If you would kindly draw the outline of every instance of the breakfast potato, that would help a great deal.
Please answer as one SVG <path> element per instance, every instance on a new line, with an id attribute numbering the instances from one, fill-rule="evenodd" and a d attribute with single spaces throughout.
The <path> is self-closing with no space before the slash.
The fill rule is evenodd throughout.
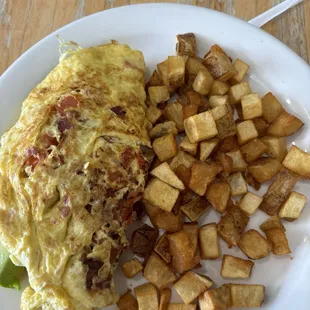
<path id="1" fill-rule="evenodd" d="M 171 254 L 169 248 L 169 241 L 167 237 L 167 235 L 166 233 L 162 235 L 158 241 L 154 249 L 154 250 L 161 258 L 166 264 L 170 264 L 171 262 Z"/>
<path id="2" fill-rule="evenodd" d="M 146 117 L 151 124 L 154 125 L 162 115 L 162 111 L 160 109 L 159 110 L 155 104 L 151 104 L 148 108 L 146 112 Z"/>
<path id="3" fill-rule="evenodd" d="M 240 59 L 236 59 L 233 65 L 234 65 L 235 68 L 237 72 L 229 81 L 231 85 L 233 85 L 237 84 L 241 82 L 248 71 L 249 67 L 250 66 L 241 60 Z"/>
<path id="4" fill-rule="evenodd" d="M 173 101 L 175 102 L 168 103 L 165 109 L 165 116 L 168 121 L 171 121 L 175 122 L 179 132 L 183 132 L 184 131 L 183 116 L 183 106 L 177 101 Z"/>
<path id="5" fill-rule="evenodd" d="M 210 155 L 217 145 L 219 141 L 219 139 L 218 138 L 214 138 L 209 140 L 203 141 L 200 142 L 200 151 L 199 158 L 201 161 L 205 161 Z"/>
<path id="6" fill-rule="evenodd" d="M 191 143 L 195 143 L 203 140 L 212 138 L 218 134 L 218 130 L 211 111 L 207 111 L 190 117 L 185 120 L 184 121 L 185 131 Z"/>
<path id="7" fill-rule="evenodd" d="M 119 310 L 138 310 L 138 304 L 136 299 L 132 296 L 130 292 L 128 292 L 123 295 L 122 295 L 117 303 Z"/>
<path id="8" fill-rule="evenodd" d="M 263 97 L 262 97 L 263 117 L 269 125 L 270 124 L 282 113 L 283 109 L 284 110 L 281 104 L 271 92 L 269 92 Z"/>
<path id="9" fill-rule="evenodd" d="M 157 64 L 157 71 L 159 75 L 161 80 L 162 80 L 164 85 L 168 87 L 169 87 L 168 72 L 168 59 L 166 59 L 166 60 L 162 62 Z M 170 89 L 169 90 L 170 92 Z"/>
<path id="10" fill-rule="evenodd" d="M 188 235 L 191 246 L 193 248 L 194 252 L 197 252 L 198 248 L 198 231 L 199 231 L 197 222 L 193 222 L 189 223 L 184 223 L 183 225 L 183 229 L 187 234 Z"/>
<path id="11" fill-rule="evenodd" d="M 148 133 L 151 139 L 153 140 L 160 137 L 171 134 L 175 136 L 178 132 L 175 122 L 171 121 L 167 121 L 169 122 L 166 122 L 158 124 L 151 129 L 150 130 Z"/>
<path id="12" fill-rule="evenodd" d="M 196 310 L 197 306 L 192 304 L 187 305 L 185 304 L 169 304 L 167 310 Z"/>
<path id="13" fill-rule="evenodd" d="M 198 147 L 198 142 L 194 143 L 191 143 L 186 135 L 182 141 L 179 146 L 181 150 L 185 151 L 194 156 L 196 155 Z"/>
<path id="14" fill-rule="evenodd" d="M 230 285 L 231 297 L 231 307 L 234 308 L 254 308 L 261 307 L 262 304 L 264 300 L 265 294 L 265 288 L 263 285 L 243 284 L 235 284 L 231 283 Z"/>
<path id="15" fill-rule="evenodd" d="M 196 162 L 198 163 L 194 163 L 191 169 L 191 176 L 189 184 L 189 188 L 196 192 L 198 195 L 203 196 L 205 195 L 207 188 L 208 185 L 215 179 L 216 175 L 222 171 L 222 166 L 216 163 L 208 163 Z"/>
<path id="16" fill-rule="evenodd" d="M 241 98 L 241 102 L 243 118 L 245 120 L 251 119 L 262 116 L 263 112 L 262 105 L 262 103 L 258 95 L 259 94 L 254 93 L 253 94 L 249 94 L 244 96 Z"/>
<path id="17" fill-rule="evenodd" d="M 256 190 L 258 191 L 260 189 L 261 185 L 262 184 L 258 182 L 250 173 L 246 173 L 245 175 L 245 179 L 246 183 L 252 187 Z"/>
<path id="18" fill-rule="evenodd" d="M 300 177 L 297 176 L 285 169 L 282 169 L 273 182 L 268 188 L 267 192 L 263 195 L 263 200 L 260 206 L 260 209 L 265 212 L 269 215 L 276 215 L 282 205 L 286 199 L 287 195 L 291 192 L 296 183 L 299 181 Z"/>
<path id="19" fill-rule="evenodd" d="M 189 105 L 195 105 L 199 107 L 200 106 L 205 104 L 205 103 L 202 96 L 193 90 L 190 90 L 186 92 L 186 95 L 188 99 Z"/>
<path id="20" fill-rule="evenodd" d="M 282 163 L 284 167 L 302 177 L 308 179 L 310 179 L 310 154 L 303 151 L 301 149 L 294 145 L 292 145 L 288 153 L 284 159 L 283 163 Z"/>
<path id="21" fill-rule="evenodd" d="M 181 207 L 181 211 L 192 221 L 194 222 L 198 220 L 199 218 L 210 206 L 207 201 L 204 200 L 199 197 L 196 197 L 195 199 L 187 203 Z"/>
<path id="22" fill-rule="evenodd" d="M 167 310 L 170 302 L 171 296 L 171 290 L 169 288 L 165 288 L 165 289 L 160 290 L 160 296 L 159 309 L 157 310 Z"/>
<path id="23" fill-rule="evenodd" d="M 232 157 L 232 172 L 245 171 L 247 167 L 247 163 L 244 160 L 242 154 L 240 150 L 235 150 L 237 151 L 227 152 L 226 155 L 229 156 L 231 159 Z"/>
<path id="24" fill-rule="evenodd" d="M 238 207 L 234 206 L 229 208 L 225 215 L 221 217 L 221 219 L 217 225 L 218 234 L 224 241 L 228 243 L 229 247 L 238 245 L 241 236 L 249 221 L 249 217 L 244 214 Z"/>
<path id="25" fill-rule="evenodd" d="M 159 104 L 159 103 L 167 101 L 170 97 L 170 95 L 169 90 L 167 86 L 152 86 L 148 88 L 148 90 L 150 98 L 152 104 Z"/>
<path id="26" fill-rule="evenodd" d="M 284 230 L 282 231 L 286 231 L 284 226 L 279 217 L 277 216 L 271 216 L 260 225 L 260 229 L 265 233 L 269 230 L 271 229 L 278 228 Z"/>
<path id="27" fill-rule="evenodd" d="M 165 263 L 157 254 L 153 253 L 149 258 L 146 265 L 144 269 L 143 276 L 149 281 L 153 284 L 159 289 L 161 289 L 165 288 L 175 281 L 177 278 L 175 274 Z"/>
<path id="28" fill-rule="evenodd" d="M 265 231 L 266 236 L 269 242 L 271 243 L 272 247 L 272 251 L 274 255 L 282 255 L 289 254 L 291 253 L 286 235 L 284 230 L 280 228 L 273 228 Z"/>
<path id="29" fill-rule="evenodd" d="M 304 207 L 306 203 L 307 197 L 299 193 L 292 191 L 294 192 L 291 192 L 286 200 L 279 210 L 279 217 L 285 220 L 290 222 L 294 221 L 299 218 Z"/>
<path id="30" fill-rule="evenodd" d="M 155 178 L 148 182 L 148 183 L 143 194 L 143 199 L 157 207 L 169 212 L 171 211 L 174 205 L 177 200 L 179 195 L 179 191 L 171 186 L 156 178 Z"/>
<path id="31" fill-rule="evenodd" d="M 199 231 L 199 235 L 200 253 L 201 259 L 215 259 L 219 257 L 220 257 L 220 252 L 218 236 L 216 223 L 210 223 L 200 227 Z"/>
<path id="32" fill-rule="evenodd" d="M 235 151 L 239 149 L 239 145 L 238 144 L 235 136 L 230 136 L 228 137 L 223 139 L 220 144 L 218 148 L 219 152 L 223 152 L 224 153 L 232 151 Z"/>
<path id="33" fill-rule="evenodd" d="M 227 180 L 231 190 L 231 195 L 234 196 L 242 195 L 246 193 L 247 191 L 247 185 L 241 172 L 236 172 L 228 177 L 228 180 Z"/>
<path id="34" fill-rule="evenodd" d="M 122 268 L 124 275 L 128 278 L 132 278 L 141 271 L 143 270 L 143 266 L 137 258 L 133 258 L 133 259 L 122 264 Z"/>
<path id="35" fill-rule="evenodd" d="M 219 80 L 215 80 L 211 87 L 209 92 L 209 96 L 214 96 L 218 95 L 221 96 L 225 95 L 229 91 L 230 85 L 226 82 L 221 81 Z"/>
<path id="36" fill-rule="evenodd" d="M 279 116 L 271 123 L 268 129 L 267 133 L 272 136 L 281 137 L 290 136 L 296 133 L 304 124 L 302 121 L 295 116 L 283 110 Z"/>
<path id="37" fill-rule="evenodd" d="M 232 172 L 233 166 L 233 159 L 229 156 L 223 153 L 218 153 L 217 155 L 217 159 L 220 164 L 222 165 L 223 169 L 222 177 L 223 176 L 227 176 Z"/>
<path id="38" fill-rule="evenodd" d="M 247 192 L 242 198 L 240 202 L 238 204 L 239 207 L 246 215 L 251 216 L 257 210 L 261 203 L 263 199 L 263 198 L 256 195 L 250 192 Z"/>
<path id="39" fill-rule="evenodd" d="M 174 89 L 176 89 L 181 86 L 185 83 L 185 73 L 186 57 L 182 56 L 168 56 L 168 82 L 170 87 Z"/>
<path id="40" fill-rule="evenodd" d="M 220 287 L 215 289 L 207 290 L 199 296 L 199 306 L 201 310 L 226 310 L 230 308 L 231 306 L 231 293 L 230 286 L 229 284 L 225 284 Z"/>
<path id="41" fill-rule="evenodd" d="M 213 285 L 213 281 L 209 278 L 205 276 L 200 275 L 191 271 L 187 271 L 174 285 L 174 287 L 177 292 L 185 304 L 189 304 L 193 302 L 199 295 L 208 289 Z"/>
<path id="42" fill-rule="evenodd" d="M 216 182 L 218 183 L 213 183 L 209 185 L 207 189 L 206 196 L 207 199 L 215 209 L 218 212 L 222 214 L 226 211 L 226 208 L 230 197 L 230 193 L 231 193 L 230 187 L 227 183 L 223 182 Z"/>
<path id="43" fill-rule="evenodd" d="M 175 138 L 175 136 L 171 134 L 170 134 L 163 136 L 154 140 L 152 145 L 153 149 L 153 150 L 159 159 L 162 162 L 167 160 L 173 157 L 177 154 L 177 146 Z"/>
<path id="44" fill-rule="evenodd" d="M 163 163 L 159 165 L 159 166 L 152 170 L 151 170 L 150 174 L 155 177 L 175 188 L 180 190 L 184 190 L 185 188 L 184 184 L 182 182 L 171 168 L 168 163 L 164 162 Z"/>
<path id="45" fill-rule="evenodd" d="M 221 270 L 221 276 L 224 278 L 231 278 L 236 279 L 234 278 L 246 279 L 250 277 L 252 269 L 254 265 L 253 261 L 243 259 L 229 255 L 223 255 L 222 265 Z"/>
<path id="46" fill-rule="evenodd" d="M 223 139 L 228 137 L 233 136 L 236 134 L 236 125 L 234 121 L 233 114 L 229 113 L 227 113 L 227 114 L 220 118 L 216 120 L 216 125 L 218 132 L 217 136 L 219 139 Z"/>
<path id="47" fill-rule="evenodd" d="M 194 34 L 192 33 L 187 33 L 183 34 L 179 34 L 176 36 L 177 40 L 176 50 L 178 55 L 182 55 L 194 57 L 196 56 L 196 39 Z"/>
<path id="48" fill-rule="evenodd" d="M 224 105 L 228 105 L 229 104 L 229 100 L 228 95 L 214 95 L 209 97 L 209 104 L 211 108 L 213 108 Z"/>
<path id="49" fill-rule="evenodd" d="M 276 159 L 272 158 L 265 157 L 267 158 L 261 158 L 253 162 L 248 166 L 248 170 L 257 181 L 261 183 L 265 182 L 271 179 L 277 174 L 279 173 L 282 168 L 282 167 L 281 163 Z"/>
<path id="50" fill-rule="evenodd" d="M 197 114 L 198 112 L 198 105 L 190 104 L 186 106 L 184 106 L 182 107 L 183 119 L 183 121 L 188 118 L 192 116 Z"/>
<path id="51" fill-rule="evenodd" d="M 202 64 L 200 60 L 194 57 L 189 57 L 187 58 L 186 67 L 186 74 L 189 75 L 193 75 L 195 79 L 196 77 L 196 76 L 200 70 L 201 71 L 206 70 L 205 66 Z"/>
<path id="52" fill-rule="evenodd" d="M 252 120 L 246 120 L 236 125 L 236 130 L 239 144 L 242 145 L 253 139 L 258 137 L 258 133 L 254 124 Z"/>
<path id="53" fill-rule="evenodd" d="M 229 99 L 231 104 L 235 105 L 240 103 L 241 102 L 241 98 L 244 96 L 252 93 L 250 86 L 248 82 L 241 82 L 241 83 L 231 86 L 228 92 Z"/>
<path id="54" fill-rule="evenodd" d="M 258 133 L 258 137 L 264 137 L 268 134 L 267 133 L 269 126 L 263 118 L 259 117 L 252 119 L 252 120 Z"/>
<path id="55" fill-rule="evenodd" d="M 147 82 L 145 86 L 145 88 L 147 91 L 149 87 L 156 86 L 162 86 L 164 85 L 162 80 L 160 76 L 157 71 L 158 70 L 154 70 L 151 76 Z"/>
<path id="56" fill-rule="evenodd" d="M 194 91 L 195 91 L 201 95 L 205 95 L 204 96 L 208 94 L 212 85 L 214 81 L 213 77 L 207 69 L 203 69 L 199 71 L 193 83 L 193 87 Z"/>
<path id="57" fill-rule="evenodd" d="M 272 248 L 270 242 L 263 237 L 259 232 L 253 229 L 250 229 L 242 235 L 238 243 L 238 245 L 242 252 L 251 259 L 255 259 L 254 260 L 263 258 L 269 255 L 271 251 Z"/>
<path id="58" fill-rule="evenodd" d="M 172 160 L 170 164 L 171 169 L 174 171 L 176 170 L 178 166 L 183 165 L 187 168 L 189 168 L 189 170 L 196 161 L 197 163 L 197 159 L 189 154 L 181 150 L 179 150 L 177 154 Z"/>
<path id="59" fill-rule="evenodd" d="M 225 116 L 225 115 L 230 113 L 230 112 L 227 105 L 222 105 L 215 107 L 211 109 L 212 115 L 214 120 L 216 121 L 221 118 Z"/>
<path id="60" fill-rule="evenodd" d="M 158 295 L 156 288 L 153 284 L 149 283 L 146 283 L 139 286 L 134 289 L 136 297 L 137 297 L 138 305 L 138 309 L 141 310 L 157 310 L 159 306 Z"/>
<path id="61" fill-rule="evenodd" d="M 247 163 L 251 163 L 253 161 L 257 159 L 262 155 L 268 150 L 268 148 L 261 140 L 256 138 L 256 139 L 251 140 L 251 141 L 244 145 L 240 148 L 242 155 L 244 159 Z"/>
<path id="62" fill-rule="evenodd" d="M 286 138 L 284 137 L 276 137 L 266 136 L 261 139 L 261 142 L 265 144 L 267 148 L 268 149 L 264 152 L 269 156 L 267 157 L 275 158 L 277 158 L 281 163 L 287 154 Z"/>
<path id="63" fill-rule="evenodd" d="M 183 183 L 186 187 L 188 187 L 191 175 L 191 169 L 186 167 L 185 165 L 180 165 L 176 168 L 175 172 L 178 177 Z"/>

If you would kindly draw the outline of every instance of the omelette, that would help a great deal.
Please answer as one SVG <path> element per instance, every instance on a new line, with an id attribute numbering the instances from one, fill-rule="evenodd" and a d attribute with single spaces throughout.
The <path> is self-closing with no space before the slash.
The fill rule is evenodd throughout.
<path id="1" fill-rule="evenodd" d="M 29 95 L 23 103 L 20 117 L 16 124 L 2 136 L 0 154 L 0 239 L 10 253 L 14 263 L 26 267 L 30 284 L 22 294 L 21 309 L 81 309 L 86 310 L 117 303 L 118 296 L 113 279 L 119 256 L 128 245 L 125 232 L 127 224 L 131 221 L 133 204 L 142 197 L 152 153 L 147 130 L 144 83 L 145 65 L 142 53 L 116 42 L 106 45 L 76 50 L 60 62 L 56 67 Z"/>

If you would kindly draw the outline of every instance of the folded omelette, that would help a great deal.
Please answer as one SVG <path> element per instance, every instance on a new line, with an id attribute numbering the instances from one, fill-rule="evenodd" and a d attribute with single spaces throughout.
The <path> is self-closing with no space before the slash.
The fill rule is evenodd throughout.
<path id="1" fill-rule="evenodd" d="M 30 286 L 23 291 L 21 309 L 90 309 L 114 304 L 118 299 L 112 276 L 118 264 L 118 257 L 128 244 L 125 233 L 126 226 L 131 220 L 133 204 L 141 198 L 149 165 L 150 142 L 147 133 L 148 124 L 145 117 L 144 60 L 141 52 L 132 50 L 126 45 L 113 43 L 102 46 L 77 50 L 64 60 L 32 91 L 24 102 L 19 121 L 2 136 L 0 154 L 0 239 L 10 253 L 14 263 L 27 267 Z"/>

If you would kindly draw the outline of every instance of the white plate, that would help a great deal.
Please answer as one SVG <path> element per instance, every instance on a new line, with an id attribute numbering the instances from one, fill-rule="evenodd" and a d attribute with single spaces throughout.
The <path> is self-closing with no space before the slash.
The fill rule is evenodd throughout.
<path id="1" fill-rule="evenodd" d="M 128 6 L 99 13 L 79 20 L 53 33 L 34 46 L 15 62 L 0 78 L 0 130 L 1 134 L 17 120 L 21 104 L 27 95 L 55 66 L 58 60 L 58 42 L 55 34 L 60 34 L 63 38 L 75 41 L 86 47 L 106 43 L 111 39 L 128 44 L 133 48 L 143 51 L 149 73 L 156 64 L 175 52 L 175 35 L 179 33 L 194 32 L 198 40 L 199 54 L 203 55 L 213 43 L 218 43 L 234 58 L 239 57 L 250 65 L 249 79 L 253 89 L 261 95 L 271 90 L 286 108 L 302 119 L 306 124 L 299 134 L 288 142 L 294 142 L 303 149 L 310 151 L 309 113 L 310 109 L 310 68 L 304 61 L 283 44 L 271 36 L 239 19 L 214 11 L 191 6 L 166 4 L 152 4 L 146 5 Z M 303 310 L 310 309 L 309 279 L 310 271 L 310 206 L 308 202 L 300 219 L 294 223 L 285 223 L 292 252 L 291 256 L 279 257 L 271 256 L 256 262 L 251 279 L 247 281 L 230 281 L 233 282 L 256 283 L 265 285 L 267 294 L 264 309 L 293 309 Z M 16 291 L 0 288 L 1 310 L 19 309 L 20 293 Z M 213 279 L 218 286 L 226 282 L 220 276 L 221 259 L 213 261 L 203 261 L 204 266 L 201 270 Z M 144 281 L 140 276 L 131 281 L 125 280 L 118 271 L 116 280 L 121 294 L 125 291 L 127 284 L 132 287 Z M 257 228 L 262 221 L 267 218 L 266 214 L 258 210 L 249 223 L 248 228 Z M 203 223 L 218 221 L 219 216 L 210 211 L 201 219 Z M 222 240 L 220 244 L 222 253 L 233 253 L 244 258 L 242 253 L 236 249 L 229 250 Z M 302 181 L 294 189 L 309 195 L 309 183 Z M 173 302 L 181 301 L 174 293 Z M 118 309 L 115 305 L 106 309 Z"/>

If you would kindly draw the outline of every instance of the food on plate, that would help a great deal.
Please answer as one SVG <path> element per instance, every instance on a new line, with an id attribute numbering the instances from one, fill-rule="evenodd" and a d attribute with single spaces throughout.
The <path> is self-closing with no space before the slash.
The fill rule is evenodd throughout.
<path id="1" fill-rule="evenodd" d="M 122 264 L 122 268 L 124 275 L 128 278 L 132 278 L 141 271 L 143 270 L 143 266 L 140 261 L 136 258 L 133 258 L 133 259 Z"/>
<path id="2" fill-rule="evenodd" d="M 209 92 L 214 80 L 210 72 L 205 69 L 201 69 L 203 70 L 199 70 L 193 83 L 193 88 L 198 94 L 203 95 L 207 95 Z"/>
<path id="3" fill-rule="evenodd" d="M 187 135 L 182 141 L 179 146 L 181 150 L 182 150 L 192 155 L 192 156 L 196 156 L 197 151 L 198 147 L 198 143 L 191 143 L 188 138 Z"/>
<path id="4" fill-rule="evenodd" d="M 281 207 L 279 211 L 279 217 L 287 221 L 291 222 L 297 220 L 300 216 L 303 209 L 306 203 L 307 197 L 297 192 L 292 191 L 289 195 L 288 197 Z"/>
<path id="5" fill-rule="evenodd" d="M 240 150 L 235 150 L 237 151 L 227 152 L 226 155 L 229 156 L 232 160 L 232 167 L 231 172 L 245 171 L 247 167 L 247 163 L 245 162 L 241 152 Z"/>
<path id="6" fill-rule="evenodd" d="M 263 117 L 268 124 L 270 124 L 282 113 L 283 109 L 282 105 L 280 103 L 276 98 L 270 91 L 269 93 L 262 97 Z"/>
<path id="7" fill-rule="evenodd" d="M 170 164 L 171 169 L 175 171 L 180 165 L 184 165 L 187 168 L 191 168 L 194 163 L 198 161 L 196 158 L 191 155 L 187 153 L 182 150 L 179 150 L 177 154 L 172 160 Z"/>
<path id="8" fill-rule="evenodd" d="M 196 310 L 197 308 L 197 306 L 195 305 L 177 304 L 169 304 L 167 310 Z"/>
<path id="9" fill-rule="evenodd" d="M 187 56 L 196 57 L 196 39 L 194 34 L 192 33 L 187 33 L 185 34 L 181 34 L 177 35 L 177 43 L 176 48 L 177 54 L 183 56 Z"/>
<path id="10" fill-rule="evenodd" d="M 204 141 L 201 141 L 199 145 L 200 149 L 200 153 L 199 158 L 201 161 L 206 161 L 210 155 L 217 145 L 219 141 L 219 139 L 215 138 L 212 139 Z"/>
<path id="11" fill-rule="evenodd" d="M 254 93 L 243 96 L 241 99 L 241 103 L 243 119 L 246 120 L 251 119 L 262 116 L 263 112 L 261 99 L 260 99 L 258 94 Z"/>
<path id="12" fill-rule="evenodd" d="M 248 142 L 253 139 L 258 137 L 258 133 L 255 126 L 253 121 L 251 120 L 248 120 L 241 122 L 236 125 L 236 129 L 238 141 L 239 144 L 242 145 Z"/>
<path id="13" fill-rule="evenodd" d="M 192 200 L 181 206 L 181 211 L 193 222 L 197 221 L 199 218 L 210 206 L 207 201 L 206 202 L 203 198 L 197 197 Z"/>
<path id="14" fill-rule="evenodd" d="M 262 140 L 255 138 L 257 139 L 254 139 L 249 142 L 241 147 L 240 150 L 244 159 L 247 163 L 250 163 L 256 160 L 266 152 L 267 152 L 268 148 L 265 143 L 262 142 Z"/>
<path id="15" fill-rule="evenodd" d="M 152 144 L 153 150 L 159 159 L 162 162 L 167 160 L 173 157 L 177 154 L 177 147 L 174 135 L 170 134 L 163 136 L 155 139 Z"/>
<path id="16" fill-rule="evenodd" d="M 231 307 L 234 308 L 254 308 L 261 307 L 262 304 L 264 300 L 265 294 L 265 288 L 263 285 L 243 284 L 230 284 L 231 300 Z"/>
<path id="17" fill-rule="evenodd" d="M 184 112 L 182 104 L 177 101 L 173 102 L 172 102 L 165 107 L 165 109 L 164 113 L 167 120 L 175 122 L 176 125 L 179 132 L 183 132 L 184 130 L 184 126 L 183 121 L 184 119 L 183 114 Z"/>
<path id="18" fill-rule="evenodd" d="M 233 64 L 237 72 L 236 74 L 231 77 L 229 81 L 231 85 L 234 85 L 240 83 L 244 78 L 249 69 L 249 65 L 247 64 L 243 61 L 239 59 L 236 59 Z"/>
<path id="19" fill-rule="evenodd" d="M 209 92 L 209 96 L 222 96 L 226 94 L 227 94 L 228 90 L 230 89 L 230 85 L 226 82 L 221 81 L 219 80 L 215 80 L 211 87 Z"/>
<path id="20" fill-rule="evenodd" d="M 268 123 L 261 117 L 259 117 L 252 119 L 252 120 L 258 133 L 258 136 L 259 138 L 264 137 L 267 135 L 267 131 L 269 127 Z"/>
<path id="21" fill-rule="evenodd" d="M 247 185 L 241 172 L 237 172 L 230 175 L 227 180 L 231 190 L 231 195 L 234 196 L 242 195 L 246 193 L 247 191 Z"/>
<path id="22" fill-rule="evenodd" d="M 158 294 L 156 287 L 151 283 L 145 283 L 135 288 L 134 290 L 138 303 L 138 309 L 141 310 L 158 310 L 159 305 Z"/>
<path id="23" fill-rule="evenodd" d="M 220 257 L 220 252 L 218 235 L 216 223 L 211 223 L 200 227 L 199 231 L 199 235 L 200 255 L 201 259 L 215 259 L 219 257 Z"/>
<path id="24" fill-rule="evenodd" d="M 155 140 L 153 139 L 159 138 L 166 135 L 173 134 L 171 135 L 176 135 L 178 132 L 177 126 L 176 126 L 175 122 L 171 121 L 168 121 L 166 122 L 155 125 L 152 129 L 150 129 L 148 133 L 150 138 L 150 139 Z"/>
<path id="25" fill-rule="evenodd" d="M 148 88 L 148 91 L 150 98 L 151 103 L 156 105 L 156 104 L 167 101 L 170 97 L 169 90 L 167 86 L 153 86 Z"/>
<path id="26" fill-rule="evenodd" d="M 229 99 L 231 104 L 234 105 L 238 104 L 241 102 L 241 98 L 246 95 L 248 95 L 252 93 L 250 86 L 248 82 L 241 82 L 230 87 L 229 91 L 228 92 Z"/>
<path id="27" fill-rule="evenodd" d="M 191 245 L 195 253 L 196 252 L 197 254 L 198 246 L 198 234 L 199 230 L 198 223 L 196 222 L 187 222 L 183 224 L 183 229 L 187 234 L 189 238 L 190 242 Z"/>
<path id="28" fill-rule="evenodd" d="M 226 211 L 226 207 L 227 207 L 231 192 L 230 187 L 226 182 L 217 182 L 209 185 L 209 186 L 206 193 L 206 197 L 207 199 L 215 209 L 218 212 L 222 214 Z"/>
<path id="29" fill-rule="evenodd" d="M 254 265 L 253 261 L 243 259 L 229 255 L 223 255 L 222 265 L 221 272 L 221 276 L 224 278 L 235 278 L 246 279 L 250 277 L 252 269 Z"/>
<path id="30" fill-rule="evenodd" d="M 281 163 L 276 159 L 272 158 L 265 158 L 263 157 L 251 163 L 248 168 L 249 173 L 260 183 L 266 182 L 267 181 L 271 179 L 280 172 L 280 171 L 282 167 Z"/>
<path id="31" fill-rule="evenodd" d="M 199 305 L 201 310 L 225 310 L 231 307 L 231 293 L 230 286 L 229 284 L 225 284 L 221 286 L 221 287 L 209 290 L 207 290 L 199 296 Z"/>
<path id="32" fill-rule="evenodd" d="M 171 289 L 167 288 L 160 290 L 159 294 L 160 294 L 159 310 L 167 310 L 168 306 L 170 302 L 171 296 Z"/>
<path id="33" fill-rule="evenodd" d="M 154 250 L 162 259 L 166 264 L 170 264 L 171 260 L 171 255 L 169 247 L 169 241 L 167 237 L 167 235 L 166 233 L 161 236 L 156 245 Z"/>
<path id="34" fill-rule="evenodd" d="M 229 100 L 228 95 L 213 95 L 209 97 L 209 104 L 211 108 L 213 108 L 225 105 L 229 105 Z"/>
<path id="35" fill-rule="evenodd" d="M 261 139 L 261 142 L 265 144 L 267 146 L 267 150 L 265 150 L 266 155 L 267 155 L 272 158 L 277 158 L 281 163 L 287 154 L 286 139 L 285 137 L 276 137 L 266 136 Z"/>
<path id="36" fill-rule="evenodd" d="M 271 243 L 272 247 L 272 251 L 274 255 L 283 255 L 291 253 L 286 235 L 284 230 L 280 228 L 275 228 L 271 229 L 265 230 L 265 233 L 268 240 Z"/>
<path id="37" fill-rule="evenodd" d="M 146 112 L 146 117 L 151 124 L 154 125 L 159 119 L 162 115 L 163 114 L 162 110 L 158 109 L 156 105 L 155 104 L 151 104 L 148 108 Z"/>
<path id="38" fill-rule="evenodd" d="M 182 56 L 168 56 L 168 82 L 170 86 L 174 89 L 176 89 L 181 86 L 185 83 L 185 73 L 186 57 Z"/>
<path id="39" fill-rule="evenodd" d="M 279 228 L 285 231 L 285 228 L 283 224 L 278 216 L 271 216 L 260 225 L 260 229 L 264 232 L 270 229 L 277 228 Z"/>
<path id="40" fill-rule="evenodd" d="M 134 298 L 130 292 L 128 292 L 123 295 L 122 295 L 117 303 L 119 310 L 139 310 L 138 308 L 138 304 L 136 299 Z"/>
<path id="41" fill-rule="evenodd" d="M 260 197 L 253 193 L 249 192 L 247 192 L 242 198 L 240 202 L 238 204 L 239 207 L 246 215 L 251 216 L 257 210 L 261 203 L 263 199 L 264 198 Z"/>

